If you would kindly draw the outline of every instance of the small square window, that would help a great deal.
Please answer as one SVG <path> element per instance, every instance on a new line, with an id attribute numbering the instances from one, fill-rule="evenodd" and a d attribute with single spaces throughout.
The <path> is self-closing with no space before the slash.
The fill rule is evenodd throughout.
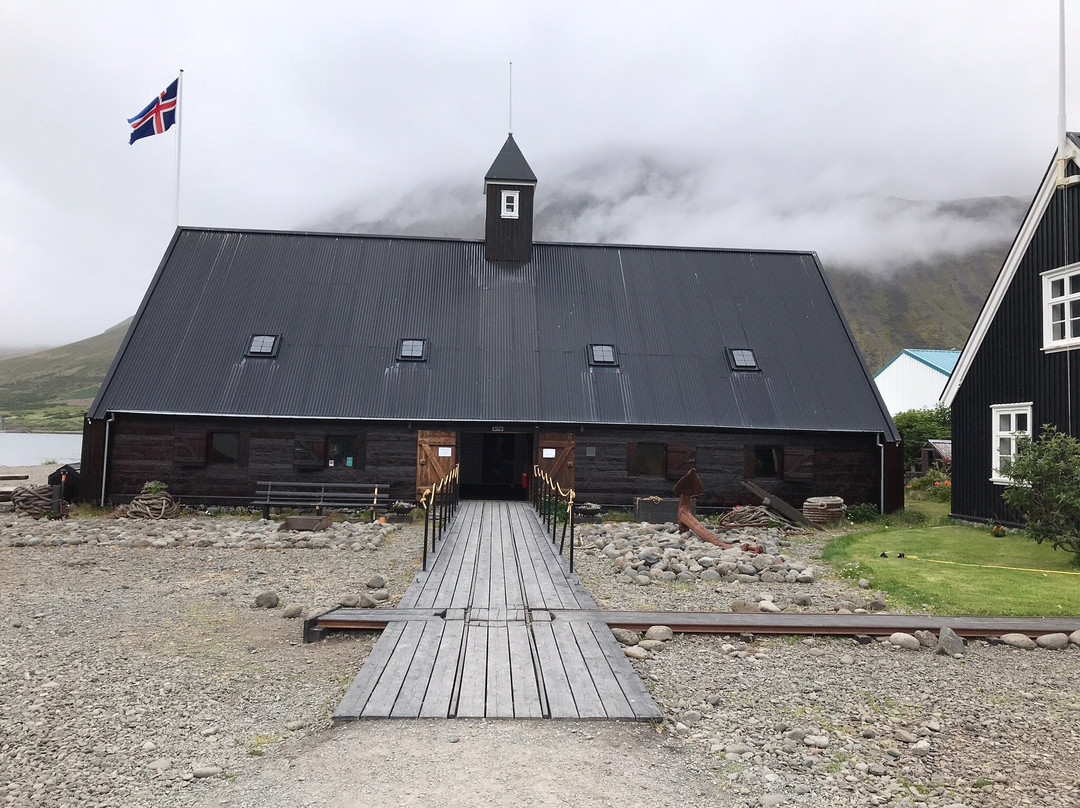
<path id="1" fill-rule="evenodd" d="M 250 356 L 266 356 L 271 357 L 276 356 L 278 350 L 279 338 L 277 335 L 252 335 L 247 354 Z"/>
<path id="2" fill-rule="evenodd" d="M 631 471 L 638 476 L 666 477 L 667 445 L 659 443 L 636 443 L 636 451 L 634 455 L 634 467 Z"/>
<path id="3" fill-rule="evenodd" d="M 765 446 L 755 445 L 753 449 L 753 478 L 780 479 L 783 464 L 783 448 L 779 446 Z"/>
<path id="4" fill-rule="evenodd" d="M 357 466 L 356 445 L 356 440 L 354 436 L 332 435 L 327 437 L 327 467 L 344 468 L 352 468 Z"/>
<path id="5" fill-rule="evenodd" d="M 400 360 L 413 361 L 424 361 L 426 358 L 426 339 L 401 339 L 398 357 Z"/>
<path id="6" fill-rule="evenodd" d="M 211 434 L 210 447 L 210 464 L 236 464 L 239 460 L 239 433 L 233 432 L 215 432 Z"/>
<path id="7" fill-rule="evenodd" d="M 501 214 L 502 218 L 510 218 L 515 219 L 519 217 L 519 192 L 505 190 L 501 192 Z"/>
<path id="8" fill-rule="evenodd" d="M 589 347 L 589 360 L 591 365 L 607 365 L 612 366 L 618 364 L 616 356 L 615 346 L 611 344 L 591 344 Z"/>
<path id="9" fill-rule="evenodd" d="M 759 369 L 757 362 L 755 353 L 752 349 L 744 348 L 727 349 L 729 365 L 732 370 L 755 370 Z"/>

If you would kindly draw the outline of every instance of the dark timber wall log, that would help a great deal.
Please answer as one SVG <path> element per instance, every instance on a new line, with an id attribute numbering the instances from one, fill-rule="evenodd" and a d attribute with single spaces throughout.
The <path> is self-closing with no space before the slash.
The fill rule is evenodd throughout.
<path id="1" fill-rule="evenodd" d="M 120 415 L 111 426 L 107 492 L 107 499 L 115 503 L 129 501 L 149 479 L 165 482 L 172 493 L 190 504 L 246 504 L 253 499 L 258 480 L 274 480 L 316 482 L 389 483 L 391 498 L 411 500 L 415 479 L 416 432 L 400 426 L 361 426 L 355 422 L 250 420 L 136 416 Z M 330 436 L 351 437 L 355 449 L 353 465 L 326 466 L 327 440 Z M 236 433 L 239 450 L 236 461 L 217 462 L 211 450 L 212 433 Z"/>
<path id="2" fill-rule="evenodd" d="M 616 505 L 630 505 L 634 497 L 671 496 L 673 483 L 691 466 L 695 467 L 706 491 L 698 501 L 705 506 L 730 506 L 755 502 L 740 482 L 751 477 L 762 487 L 798 507 L 809 496 L 838 495 L 850 503 L 879 503 L 881 455 L 874 434 L 822 433 L 758 433 L 604 430 L 587 430 L 578 435 L 575 461 L 577 500 Z M 659 443 L 668 447 L 665 476 L 628 474 L 628 447 L 637 442 Z M 781 449 L 775 456 L 780 464 L 774 477 L 755 474 L 754 448 Z"/>
<path id="3" fill-rule="evenodd" d="M 365 425 L 339 421 L 203 418 L 120 415 L 110 426 L 107 499 L 113 503 L 127 502 L 151 479 L 166 483 L 172 493 L 188 504 L 249 504 L 259 480 L 389 483 L 391 500 L 415 497 L 417 429 L 400 424 Z M 881 454 L 874 434 L 721 432 L 592 428 L 575 432 L 574 471 L 578 500 L 611 505 L 631 505 L 635 496 L 672 496 L 672 486 L 690 467 L 696 467 L 705 489 L 701 505 L 726 506 L 755 502 L 740 483 L 751 476 L 762 487 L 798 507 L 808 496 L 839 495 L 849 503 L 879 503 Z M 353 465 L 328 466 L 329 438 L 339 436 L 351 440 Z M 213 433 L 233 434 L 226 443 L 235 460 L 213 452 Z M 452 423 L 425 427 L 454 430 Z M 100 440 L 101 426 L 87 434 Z M 100 489 L 96 487 L 85 496 L 95 500 Z M 84 460 L 94 454 L 84 447 Z"/>

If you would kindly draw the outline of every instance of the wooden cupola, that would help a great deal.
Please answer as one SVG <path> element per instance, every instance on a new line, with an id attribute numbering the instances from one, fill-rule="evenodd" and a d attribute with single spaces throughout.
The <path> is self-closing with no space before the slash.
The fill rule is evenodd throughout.
<path id="1" fill-rule="evenodd" d="M 486 210 L 485 249 L 486 258 L 491 261 L 511 261 L 522 262 L 530 260 L 533 240 L 534 191 L 537 181 L 536 177 L 510 133 L 506 141 L 485 177 L 484 192 L 487 197 Z"/>

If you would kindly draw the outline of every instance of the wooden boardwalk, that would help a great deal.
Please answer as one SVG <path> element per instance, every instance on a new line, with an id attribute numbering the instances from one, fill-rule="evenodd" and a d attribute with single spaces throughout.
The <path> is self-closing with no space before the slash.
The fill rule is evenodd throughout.
<path id="1" fill-rule="evenodd" d="M 662 716 L 605 623 L 595 619 L 596 604 L 554 548 L 535 512 L 525 503 L 493 502 L 463 502 L 427 573 L 420 573 L 388 620 L 386 628 L 334 714 L 334 721 L 381 717 L 578 718 L 659 720 Z M 575 615 L 573 620 L 558 618 L 557 611 Z"/>

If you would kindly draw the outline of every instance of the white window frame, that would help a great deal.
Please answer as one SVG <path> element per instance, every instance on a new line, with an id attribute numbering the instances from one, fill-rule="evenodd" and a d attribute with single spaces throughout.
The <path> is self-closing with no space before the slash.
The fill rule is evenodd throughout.
<path id="1" fill-rule="evenodd" d="M 1042 289 L 1043 351 L 1050 352 L 1080 347 L 1080 262 L 1041 273 Z M 1061 324 L 1060 337 L 1055 338 L 1055 322 Z M 1054 295 L 1054 286 L 1060 283 L 1062 294 Z M 1076 279 L 1076 292 L 1070 292 L 1073 277 Z M 1076 317 L 1070 317 L 1070 309 L 1075 309 Z M 1055 308 L 1061 316 L 1055 321 Z M 1070 330 L 1076 333 L 1070 336 Z"/>
<path id="2" fill-rule="evenodd" d="M 519 218 L 520 201 L 520 192 L 516 190 L 501 190 L 501 217 L 505 219 L 515 219 Z"/>
<path id="3" fill-rule="evenodd" d="M 1032 402 L 994 405 L 991 406 L 991 446 L 992 456 L 991 481 L 997 484 L 1009 484 L 1012 479 L 1000 472 L 1000 467 L 1002 460 L 1002 454 L 1000 450 L 1000 440 L 1009 439 L 1011 443 L 1011 450 L 1008 456 L 1015 456 L 1017 437 L 1024 435 L 1030 438 L 1032 434 Z M 1024 415 L 1026 419 L 1026 429 L 1016 429 L 1016 415 Z M 1001 419 L 1004 415 L 1010 418 L 1009 431 L 1001 429 Z"/>

